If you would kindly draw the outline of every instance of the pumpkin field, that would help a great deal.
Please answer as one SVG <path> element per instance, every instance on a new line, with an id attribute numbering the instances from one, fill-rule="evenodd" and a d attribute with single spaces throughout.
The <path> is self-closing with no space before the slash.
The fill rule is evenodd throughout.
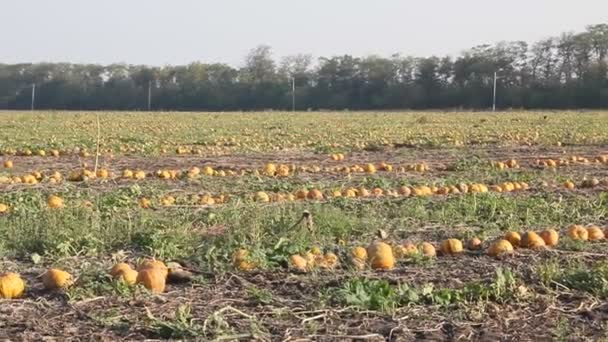
<path id="1" fill-rule="evenodd" d="M 0 340 L 134 340 L 149 339 L 301 341 L 367 340 L 380 341 L 440 340 L 521 341 L 577 340 L 608 341 L 608 111 L 554 112 L 246 112 L 242 113 L 96 112 L 0 112 Z"/>

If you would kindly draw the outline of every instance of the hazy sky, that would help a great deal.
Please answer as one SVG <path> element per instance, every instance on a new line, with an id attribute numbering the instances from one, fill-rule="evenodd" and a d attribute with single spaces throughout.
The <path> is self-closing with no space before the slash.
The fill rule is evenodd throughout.
<path id="1" fill-rule="evenodd" d="M 533 41 L 566 31 L 582 31 L 587 24 L 608 23 L 608 0 L 373 0 L 104 0 L 3 0 L 0 20 L 0 62 L 9 63 L 51 61 L 106 63 L 118 62 L 159 65 L 170 64 L 185 64 L 196 60 L 241 65 L 245 54 L 253 47 L 263 43 L 272 46 L 276 57 L 298 53 L 309 53 L 316 57 L 343 54 L 363 55 L 376 54 L 387 56 L 396 53 L 419 56 L 454 54 L 478 44 L 509 40 Z"/>

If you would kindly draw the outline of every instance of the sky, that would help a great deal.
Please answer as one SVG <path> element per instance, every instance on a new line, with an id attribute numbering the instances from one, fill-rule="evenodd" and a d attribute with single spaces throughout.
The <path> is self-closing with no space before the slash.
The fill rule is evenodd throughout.
<path id="1" fill-rule="evenodd" d="M 42 62 L 117 63 L 167 65 L 187 64 L 194 61 L 219 62 L 240 66 L 249 50 L 260 44 L 272 46 L 275 58 L 292 54 L 307 53 L 315 57 L 348 54 L 360 56 L 373 54 L 387 56 L 397 53 L 414 56 L 455 55 L 475 45 L 510 40 L 523 40 L 531 42 L 568 31 L 583 31 L 588 24 L 608 23 L 608 0 L 379 0 L 172 0 L 7 0 L 2 3 L 0 27 L 0 63 Z"/>

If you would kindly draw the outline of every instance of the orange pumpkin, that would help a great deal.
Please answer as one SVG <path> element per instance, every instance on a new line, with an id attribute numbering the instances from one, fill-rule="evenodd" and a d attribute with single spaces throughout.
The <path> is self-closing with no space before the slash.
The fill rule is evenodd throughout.
<path id="1" fill-rule="evenodd" d="M 580 240 L 584 241 L 588 240 L 588 231 L 583 226 L 577 225 L 571 225 L 568 229 L 567 233 L 570 238 L 574 240 Z"/>
<path id="2" fill-rule="evenodd" d="M 298 271 L 302 272 L 306 272 L 308 269 L 308 263 L 306 259 L 299 255 L 292 255 L 290 258 L 290 265 L 295 269 Z"/>
<path id="3" fill-rule="evenodd" d="M 463 246 L 461 241 L 457 239 L 447 239 L 442 242 L 441 247 L 441 252 L 445 255 L 453 255 L 461 253 L 463 250 Z"/>
<path id="4" fill-rule="evenodd" d="M 44 287 L 49 290 L 64 289 L 72 285 L 73 281 L 72 275 L 64 271 L 59 269 L 51 268 L 42 275 L 42 279 Z"/>
<path id="5" fill-rule="evenodd" d="M 370 244 L 367 250 L 367 253 L 370 259 L 372 269 L 378 269 L 389 270 L 394 268 L 395 260 L 391 246 L 383 242 L 376 241 Z"/>
<path id="6" fill-rule="evenodd" d="M 136 280 L 137 284 L 141 284 L 153 293 L 158 294 L 164 292 L 166 283 L 166 278 L 167 274 L 163 272 L 160 268 L 149 267 L 139 271 Z"/>
<path id="7" fill-rule="evenodd" d="M 521 238 L 520 234 L 518 232 L 510 231 L 505 234 L 504 239 L 505 240 L 509 241 L 513 247 L 518 247 L 520 246 Z"/>
<path id="8" fill-rule="evenodd" d="M 552 229 L 546 229 L 540 233 L 541 238 L 542 238 L 547 246 L 552 247 L 557 245 L 559 240 L 559 234 L 556 230 Z"/>
<path id="9" fill-rule="evenodd" d="M 480 250 L 482 247 L 482 242 L 479 238 L 475 237 L 473 238 L 471 238 L 467 243 L 467 249 L 474 251 Z"/>
<path id="10" fill-rule="evenodd" d="M 489 256 L 494 257 L 498 257 L 505 254 L 509 254 L 513 252 L 513 247 L 511 243 L 507 240 L 502 239 L 498 241 L 491 245 L 487 252 Z"/>
<path id="11" fill-rule="evenodd" d="M 436 251 L 435 247 L 431 244 L 427 242 L 423 242 L 419 247 L 420 250 L 423 255 L 429 257 L 435 257 L 436 255 Z"/>
<path id="12" fill-rule="evenodd" d="M 536 249 L 537 248 L 544 247 L 545 245 L 545 241 L 536 233 L 532 231 L 523 234 L 523 235 L 520 242 L 520 246 L 524 248 Z"/>
<path id="13" fill-rule="evenodd" d="M 604 233 L 599 227 L 594 225 L 589 225 L 586 229 L 588 233 L 588 239 L 591 241 L 603 240 L 605 237 Z"/>

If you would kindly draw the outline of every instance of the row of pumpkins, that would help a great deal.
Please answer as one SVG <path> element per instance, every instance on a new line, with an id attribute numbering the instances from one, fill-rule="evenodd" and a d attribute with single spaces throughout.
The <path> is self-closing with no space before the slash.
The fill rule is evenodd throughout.
<path id="1" fill-rule="evenodd" d="M 373 269 L 389 270 L 394 268 L 397 259 L 416 255 L 428 257 L 436 257 L 437 251 L 433 243 L 423 242 L 417 246 L 410 242 L 402 244 L 393 244 L 382 241 L 375 241 L 366 248 L 358 246 L 351 249 L 349 263 L 358 269 L 365 269 L 368 265 Z M 496 240 L 485 249 L 488 256 L 499 257 L 513 253 L 515 248 L 537 249 L 554 247 L 558 244 L 560 236 L 558 231 L 554 229 L 547 229 L 541 232 L 528 231 L 522 234 L 512 231 L 508 232 L 502 237 Z M 338 265 L 339 259 L 335 253 L 331 252 L 323 253 L 319 248 L 315 247 L 303 255 L 298 254 L 290 256 L 290 265 L 295 271 L 306 272 L 315 268 L 324 269 L 333 269 Z M 464 252 L 465 248 L 472 251 L 481 251 L 484 243 L 478 238 L 472 238 L 464 245 L 460 239 L 446 239 L 439 244 L 439 254 L 444 255 L 456 255 Z M 571 225 L 567 231 L 568 237 L 574 240 L 587 241 L 597 241 L 605 239 L 608 234 L 608 226 L 605 231 L 593 224 L 586 227 L 579 225 Z M 236 268 L 243 271 L 250 271 L 258 266 L 248 258 L 248 250 L 240 249 L 234 253 L 233 261 Z"/>
<path id="2" fill-rule="evenodd" d="M 164 292 L 167 280 L 174 274 L 178 274 L 172 278 L 174 279 L 184 272 L 178 264 L 171 263 L 171 269 L 161 261 L 153 259 L 144 261 L 135 271 L 129 264 L 121 262 L 113 266 L 109 273 L 115 279 L 123 281 L 127 285 L 132 286 L 139 283 L 152 292 L 157 294 Z M 11 299 L 22 297 L 25 291 L 26 284 L 19 274 L 13 272 L 9 272 L 0 275 L 0 298 Z M 60 269 L 55 268 L 51 268 L 40 276 L 43 285 L 45 289 L 50 291 L 69 288 L 74 282 L 74 277 L 69 273 Z"/>
<path id="3" fill-rule="evenodd" d="M 461 183 L 456 185 L 436 186 L 402 186 L 397 189 L 391 189 L 385 190 L 381 188 L 374 188 L 370 190 L 364 187 L 356 188 L 352 187 L 342 190 L 335 190 L 328 194 L 324 194 L 321 190 L 316 189 L 306 190 L 299 190 L 294 193 L 279 193 L 269 194 L 262 191 L 255 193 L 254 200 L 258 202 L 275 202 L 299 200 L 307 199 L 312 200 L 321 200 L 327 197 L 334 198 L 343 197 L 352 198 L 379 197 L 383 196 L 396 197 L 422 196 L 475 193 L 498 192 L 504 192 L 521 191 L 529 189 L 529 185 L 525 182 L 505 182 L 501 184 L 488 186 L 481 183 L 475 183 L 471 184 Z"/>
<path id="4" fill-rule="evenodd" d="M 351 264 L 362 270 L 369 264 L 372 269 L 389 270 L 395 267 L 396 259 L 414 254 L 419 254 L 429 257 L 435 257 L 437 253 L 434 245 L 428 242 L 424 242 L 417 246 L 411 243 L 400 245 L 394 245 L 381 241 L 374 241 L 366 248 L 358 246 L 351 250 Z M 137 284 L 142 285 L 153 293 L 160 293 L 164 292 L 167 280 L 173 273 L 178 274 L 184 272 L 178 264 L 172 263 L 171 269 L 161 261 L 152 259 L 144 261 L 136 270 L 126 263 L 119 263 L 113 266 L 109 273 L 114 279 L 118 279 L 130 286 Z M 559 239 L 559 233 L 553 229 L 548 229 L 538 233 L 531 231 L 521 234 L 512 231 L 507 233 L 488 247 L 486 252 L 489 256 L 498 257 L 512 253 L 515 248 L 525 248 L 534 249 L 557 246 Z M 303 255 L 290 255 L 290 266 L 297 271 L 306 272 L 314 268 L 331 269 L 335 268 L 339 262 L 338 256 L 331 252 L 323 254 L 319 248 L 315 248 Z M 25 291 L 25 281 L 16 273 L 11 272 L 0 275 L 0 298 L 11 299 L 21 297 Z M 72 285 L 74 280 L 71 274 L 59 269 L 53 268 L 46 271 L 41 277 L 44 288 L 48 290 L 64 289 Z M 573 225 L 568 228 L 567 235 L 573 240 L 592 241 L 603 240 L 608 233 L 608 227 L 605 231 L 594 225 L 587 226 Z M 249 252 L 244 249 L 239 249 L 233 255 L 233 263 L 236 268 L 243 271 L 249 271 L 254 269 L 258 266 L 249 259 Z M 445 255 L 456 255 L 465 251 L 462 241 L 458 239 L 446 239 L 440 245 L 440 254 Z M 471 238 L 466 245 L 467 249 L 475 251 L 482 250 L 483 244 L 479 238 Z"/>
<path id="5" fill-rule="evenodd" d="M 323 168 L 319 166 L 301 166 L 280 164 L 276 165 L 272 163 L 267 164 L 261 169 L 216 169 L 208 165 L 201 168 L 195 166 L 183 171 L 175 169 L 160 169 L 152 173 L 141 170 L 124 169 L 117 178 L 109 169 L 101 168 L 96 171 L 87 169 L 86 166 L 69 172 L 66 179 L 72 182 L 79 182 L 97 179 L 103 180 L 110 179 L 143 180 L 149 177 L 155 177 L 162 180 L 193 179 L 203 176 L 232 177 L 250 174 L 256 176 L 279 177 L 287 177 L 295 172 L 310 173 L 330 172 L 335 173 L 364 173 L 373 174 L 378 170 L 393 171 L 393 166 L 383 162 L 376 165 L 370 163 L 362 166 L 358 165 Z M 57 171 L 48 172 L 46 175 L 38 170 L 21 176 L 0 176 L 0 184 L 12 184 L 17 183 L 36 184 L 45 179 L 50 183 L 58 183 L 64 179 L 64 175 Z M 402 166 L 398 169 L 403 172 L 410 171 L 424 172 L 430 170 L 425 163 Z M 13 162 L 7 159 L 4 163 L 4 168 L 13 168 Z"/>

